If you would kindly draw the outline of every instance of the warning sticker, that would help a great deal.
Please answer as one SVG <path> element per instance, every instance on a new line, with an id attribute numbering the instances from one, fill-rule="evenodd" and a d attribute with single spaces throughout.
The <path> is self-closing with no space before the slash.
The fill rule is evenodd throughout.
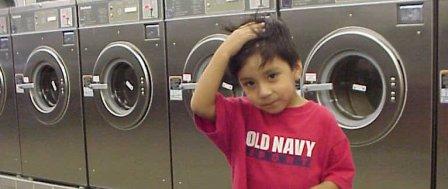
<path id="1" fill-rule="evenodd" d="M 182 101 L 183 99 L 182 94 L 182 90 L 170 90 L 170 100 L 175 101 Z"/>
<path id="2" fill-rule="evenodd" d="M 183 74 L 182 77 L 183 81 L 187 82 L 191 82 L 192 80 L 192 75 L 187 73 Z"/>
<path id="3" fill-rule="evenodd" d="M 83 87 L 83 91 L 84 97 L 93 97 L 94 95 L 93 89 L 92 89 L 89 87 Z"/>
<path id="4" fill-rule="evenodd" d="M 317 74 L 315 73 L 306 73 L 305 76 L 305 81 L 310 82 L 316 82 L 317 80 Z"/>
<path id="5" fill-rule="evenodd" d="M 448 70 L 444 70 L 440 71 L 440 102 L 443 103 L 448 103 Z"/>

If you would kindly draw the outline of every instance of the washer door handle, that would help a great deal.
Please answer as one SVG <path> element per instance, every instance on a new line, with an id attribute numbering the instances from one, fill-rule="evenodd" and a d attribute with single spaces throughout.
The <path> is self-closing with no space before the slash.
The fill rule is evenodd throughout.
<path id="1" fill-rule="evenodd" d="M 17 87 L 21 89 L 34 89 L 35 88 L 35 84 L 33 83 L 26 83 L 22 84 L 17 84 Z"/>
<path id="2" fill-rule="evenodd" d="M 333 84 L 331 83 L 324 83 L 320 84 L 306 84 L 301 87 L 301 91 L 305 92 L 318 91 L 322 91 L 333 90 Z"/>
<path id="3" fill-rule="evenodd" d="M 179 87 L 181 90 L 192 90 L 196 89 L 197 83 L 181 83 Z"/>
<path id="4" fill-rule="evenodd" d="M 108 85 L 107 84 L 93 83 L 95 84 L 90 84 L 89 87 L 94 90 L 104 90 L 108 89 Z"/>

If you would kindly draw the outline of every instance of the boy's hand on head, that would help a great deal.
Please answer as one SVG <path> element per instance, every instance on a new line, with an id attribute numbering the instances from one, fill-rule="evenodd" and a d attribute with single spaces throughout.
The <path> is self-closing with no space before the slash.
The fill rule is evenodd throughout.
<path id="1" fill-rule="evenodd" d="M 261 33 L 265 31 L 265 24 L 264 22 L 260 23 L 251 22 L 241 26 L 230 34 L 228 37 L 221 45 L 218 49 L 217 52 L 227 55 L 228 57 L 232 57 L 240 51 L 244 44 L 253 39 L 257 37 L 258 33 Z"/>

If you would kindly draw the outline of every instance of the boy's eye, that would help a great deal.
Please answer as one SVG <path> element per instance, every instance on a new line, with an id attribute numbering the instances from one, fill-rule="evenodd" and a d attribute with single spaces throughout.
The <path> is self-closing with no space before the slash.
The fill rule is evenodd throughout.
<path id="1" fill-rule="evenodd" d="M 255 85 L 255 82 L 251 81 L 249 81 L 242 84 L 247 87 L 251 87 Z"/>
<path id="2" fill-rule="evenodd" d="M 268 79 L 272 79 L 271 80 L 276 78 L 278 74 L 276 73 L 272 73 L 268 75 Z"/>

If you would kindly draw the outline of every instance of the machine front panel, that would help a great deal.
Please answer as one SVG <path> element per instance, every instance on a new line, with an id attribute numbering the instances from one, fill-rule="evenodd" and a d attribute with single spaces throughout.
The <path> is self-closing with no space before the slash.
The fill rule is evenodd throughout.
<path id="1" fill-rule="evenodd" d="M 324 39 L 333 31 L 352 26 L 367 28 L 381 35 L 392 48 L 399 66 L 394 68 L 370 69 L 352 67 L 359 71 L 365 70 L 370 74 L 374 74 L 380 70 L 384 75 L 379 77 L 372 75 L 371 79 L 380 78 L 375 86 L 382 86 L 382 90 L 378 89 L 379 96 L 383 95 L 386 101 L 376 121 L 396 120 L 395 126 L 381 139 L 368 145 L 354 146 L 352 151 L 358 173 L 355 179 L 354 188 L 380 188 L 386 186 L 398 188 L 429 188 L 431 183 L 432 95 L 433 70 L 432 61 L 433 54 L 432 21 L 432 11 L 433 5 L 429 0 L 409 3 L 396 3 L 390 2 L 328 7 L 318 7 L 298 9 L 281 9 L 281 16 L 291 30 L 298 51 L 303 62 L 308 61 L 312 54 L 313 47 Z M 336 89 L 332 92 L 340 97 L 341 87 L 344 81 L 356 81 L 343 91 L 350 91 L 353 100 L 344 102 L 345 98 L 338 98 L 340 104 L 350 104 L 353 108 L 348 112 L 355 111 L 368 113 L 375 111 L 355 104 L 363 99 L 368 101 L 361 104 L 373 103 L 372 108 L 377 107 L 375 98 L 362 98 L 353 101 L 356 97 L 352 94 L 358 94 L 364 90 L 368 91 L 373 85 L 360 84 L 356 79 L 345 80 L 334 74 L 334 79 L 339 78 L 343 80 L 334 80 Z M 332 55 L 323 53 L 318 56 L 313 56 L 322 66 L 310 71 L 308 79 L 318 81 L 328 63 L 325 58 Z M 354 136 L 350 133 L 359 131 L 363 135 L 356 135 L 371 137 L 376 132 L 365 132 L 375 124 L 386 125 L 375 121 L 365 127 L 354 129 L 345 128 L 350 139 Z M 380 60 L 371 53 L 367 53 L 378 65 L 390 66 L 393 58 Z M 397 108 L 387 108 L 388 104 L 392 105 L 394 100 L 398 103 L 400 99 L 404 102 L 401 114 L 394 113 Z M 370 42 L 355 46 L 347 50 L 355 50 L 372 51 L 374 46 L 369 47 Z M 334 44 L 327 53 L 343 50 L 346 44 L 339 42 Z M 418 18 L 421 13 L 422 19 L 408 19 L 407 16 Z M 404 90 L 394 91 L 390 89 L 399 89 L 402 86 Z M 392 72 L 402 73 L 402 78 Z M 388 174 L 392 172 L 398 172 L 395 176 Z M 333 67 L 338 70 L 344 67 Z M 368 76 L 362 73 L 363 78 Z M 339 113 L 334 110 L 335 116 Z M 328 78 L 333 78 L 330 73 Z M 330 92 L 318 92 L 323 94 Z M 358 39 L 352 41 L 363 41 Z M 407 11 L 411 9 L 417 11 Z M 367 92 L 364 97 L 368 97 Z M 406 178 L 416 178 L 411 180 Z"/>
<path id="2" fill-rule="evenodd" d="M 80 29 L 82 57 L 85 114 L 87 149 L 89 168 L 88 172 L 91 186 L 103 188 L 171 188 L 171 180 L 168 111 L 166 87 L 166 69 L 164 53 L 164 32 L 163 24 L 159 22 L 149 22 L 115 26 L 107 25 L 97 27 Z M 160 29 L 159 38 L 146 39 L 146 26 Z"/>

